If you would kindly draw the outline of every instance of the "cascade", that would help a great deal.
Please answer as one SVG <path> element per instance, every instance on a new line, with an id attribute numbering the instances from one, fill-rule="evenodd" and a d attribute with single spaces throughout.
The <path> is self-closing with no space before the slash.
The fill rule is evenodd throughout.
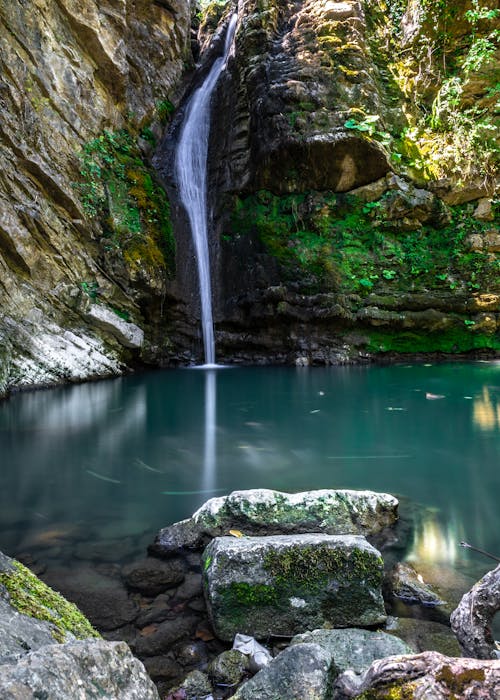
<path id="1" fill-rule="evenodd" d="M 205 358 L 205 365 L 215 365 L 215 347 L 213 322 L 209 250 L 208 241 L 207 178 L 207 162 L 210 125 L 210 116 L 211 98 L 220 75 L 225 67 L 233 41 L 238 16 L 234 14 L 229 23 L 226 35 L 223 55 L 215 60 L 204 82 L 193 94 L 188 104 L 177 148 L 175 164 L 175 174 L 179 189 L 180 199 L 187 212 L 196 254 L 200 292 L 202 328 Z"/>

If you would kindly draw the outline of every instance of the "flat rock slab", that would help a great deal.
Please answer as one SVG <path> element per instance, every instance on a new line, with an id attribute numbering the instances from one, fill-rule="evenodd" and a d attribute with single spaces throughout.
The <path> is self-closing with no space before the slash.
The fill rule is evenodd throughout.
<path id="1" fill-rule="evenodd" d="M 160 531 L 151 550 L 157 554 L 168 554 L 184 547 L 195 548 L 201 547 L 212 538 L 229 534 L 230 529 L 240 530 L 243 534 L 254 536 L 302 533 L 321 533 L 333 535 L 359 535 L 370 536 L 378 534 L 395 523 L 397 519 L 398 500 L 389 494 L 366 491 L 342 490 L 319 490 L 290 494 L 267 489 L 256 489 L 244 491 L 235 491 L 227 496 L 210 499 L 189 519 L 174 524 Z"/>
<path id="2" fill-rule="evenodd" d="M 383 573 L 383 562 L 379 552 L 361 536 L 342 536 L 303 534 L 250 538 L 221 537 L 213 540 L 203 553 L 204 587 L 208 610 L 215 632 L 220 639 L 231 641 L 237 632 L 248 634 L 261 639 L 271 635 L 292 635 L 328 624 L 335 627 L 370 626 L 383 622 L 386 618 L 381 589 Z"/>

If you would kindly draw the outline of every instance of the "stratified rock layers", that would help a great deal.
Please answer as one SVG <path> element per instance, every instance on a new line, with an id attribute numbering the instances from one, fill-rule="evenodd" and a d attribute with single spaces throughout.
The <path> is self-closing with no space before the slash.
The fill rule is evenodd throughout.
<path id="1" fill-rule="evenodd" d="M 183 71 L 189 35 L 190 15 L 189 3 L 175 0 L 167 4 L 128 0 L 31 2 L 27 4 L 7 0 L 0 6 L 0 104 L 2 113 L 0 131 L 0 396 L 11 387 L 51 383 L 119 373 L 143 347 L 142 330 L 115 315 L 112 308 L 128 308 L 133 321 L 144 325 L 133 282 L 103 269 L 102 250 L 97 246 L 102 224 L 87 217 L 74 184 L 80 179 L 77 152 L 103 131 L 124 128 L 126 114 L 138 124 L 154 115 L 156 105 L 167 98 Z M 164 296 L 164 283 L 151 278 L 149 295 Z M 98 290 L 101 309 L 98 314 L 87 308 Z"/>

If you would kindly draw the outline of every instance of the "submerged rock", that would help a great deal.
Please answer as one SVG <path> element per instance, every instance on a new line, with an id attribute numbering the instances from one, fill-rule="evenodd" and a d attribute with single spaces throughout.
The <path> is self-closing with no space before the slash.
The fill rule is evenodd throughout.
<path id="1" fill-rule="evenodd" d="M 392 594 L 395 598 L 408 605 L 421 605 L 425 607 L 434 607 L 446 604 L 433 589 L 425 582 L 420 574 L 410 565 L 406 563 L 397 563 L 391 572 L 389 579 L 389 584 Z"/>
<path id="2" fill-rule="evenodd" d="M 239 530 L 245 535 L 261 535 L 303 533 L 348 534 L 369 536 L 378 534 L 396 522 L 398 503 L 396 498 L 388 494 L 365 491 L 341 490 L 320 490 L 291 494 L 265 489 L 256 489 L 245 491 L 235 491 L 227 496 L 210 499 L 189 519 L 174 524 L 160 531 L 151 549 L 154 553 L 167 555 L 183 547 L 200 547 L 211 538 L 227 534 L 232 529 Z"/>
<path id="3" fill-rule="evenodd" d="M 208 610 L 215 632 L 219 638 L 230 641 L 238 631 L 261 638 L 271 635 L 291 635 L 327 624 L 339 627 L 374 625 L 384 621 L 386 617 L 381 591 L 383 564 L 380 553 L 361 536 L 338 536 L 305 534 L 300 535 L 242 538 L 221 537 L 212 541 L 203 554 L 205 592 Z"/>

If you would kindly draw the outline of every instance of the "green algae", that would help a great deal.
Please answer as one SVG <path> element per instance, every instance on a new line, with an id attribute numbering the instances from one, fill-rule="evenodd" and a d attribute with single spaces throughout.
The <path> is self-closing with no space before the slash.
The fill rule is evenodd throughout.
<path id="1" fill-rule="evenodd" d="M 53 590 L 34 575 L 30 570 L 20 563 L 13 561 L 12 568 L 0 572 L 0 583 L 8 591 L 10 604 L 21 613 L 39 620 L 47 621 L 54 625 L 52 632 L 54 639 L 58 642 L 66 641 L 69 633 L 80 639 L 85 639 L 91 637 L 100 637 L 99 633 L 92 627 L 90 623 L 74 604 L 70 603 L 62 596 Z"/>
<path id="2" fill-rule="evenodd" d="M 102 245 L 105 250 L 119 249 L 128 267 L 133 269 L 144 265 L 154 269 L 162 268 L 167 274 L 173 274 L 175 266 L 175 245 L 168 198 L 164 190 L 156 181 L 151 170 L 141 156 L 133 130 L 123 129 L 115 132 L 107 131 L 85 144 L 79 155 L 81 182 L 75 184 L 85 211 L 90 217 L 99 221 L 103 229 Z"/>

